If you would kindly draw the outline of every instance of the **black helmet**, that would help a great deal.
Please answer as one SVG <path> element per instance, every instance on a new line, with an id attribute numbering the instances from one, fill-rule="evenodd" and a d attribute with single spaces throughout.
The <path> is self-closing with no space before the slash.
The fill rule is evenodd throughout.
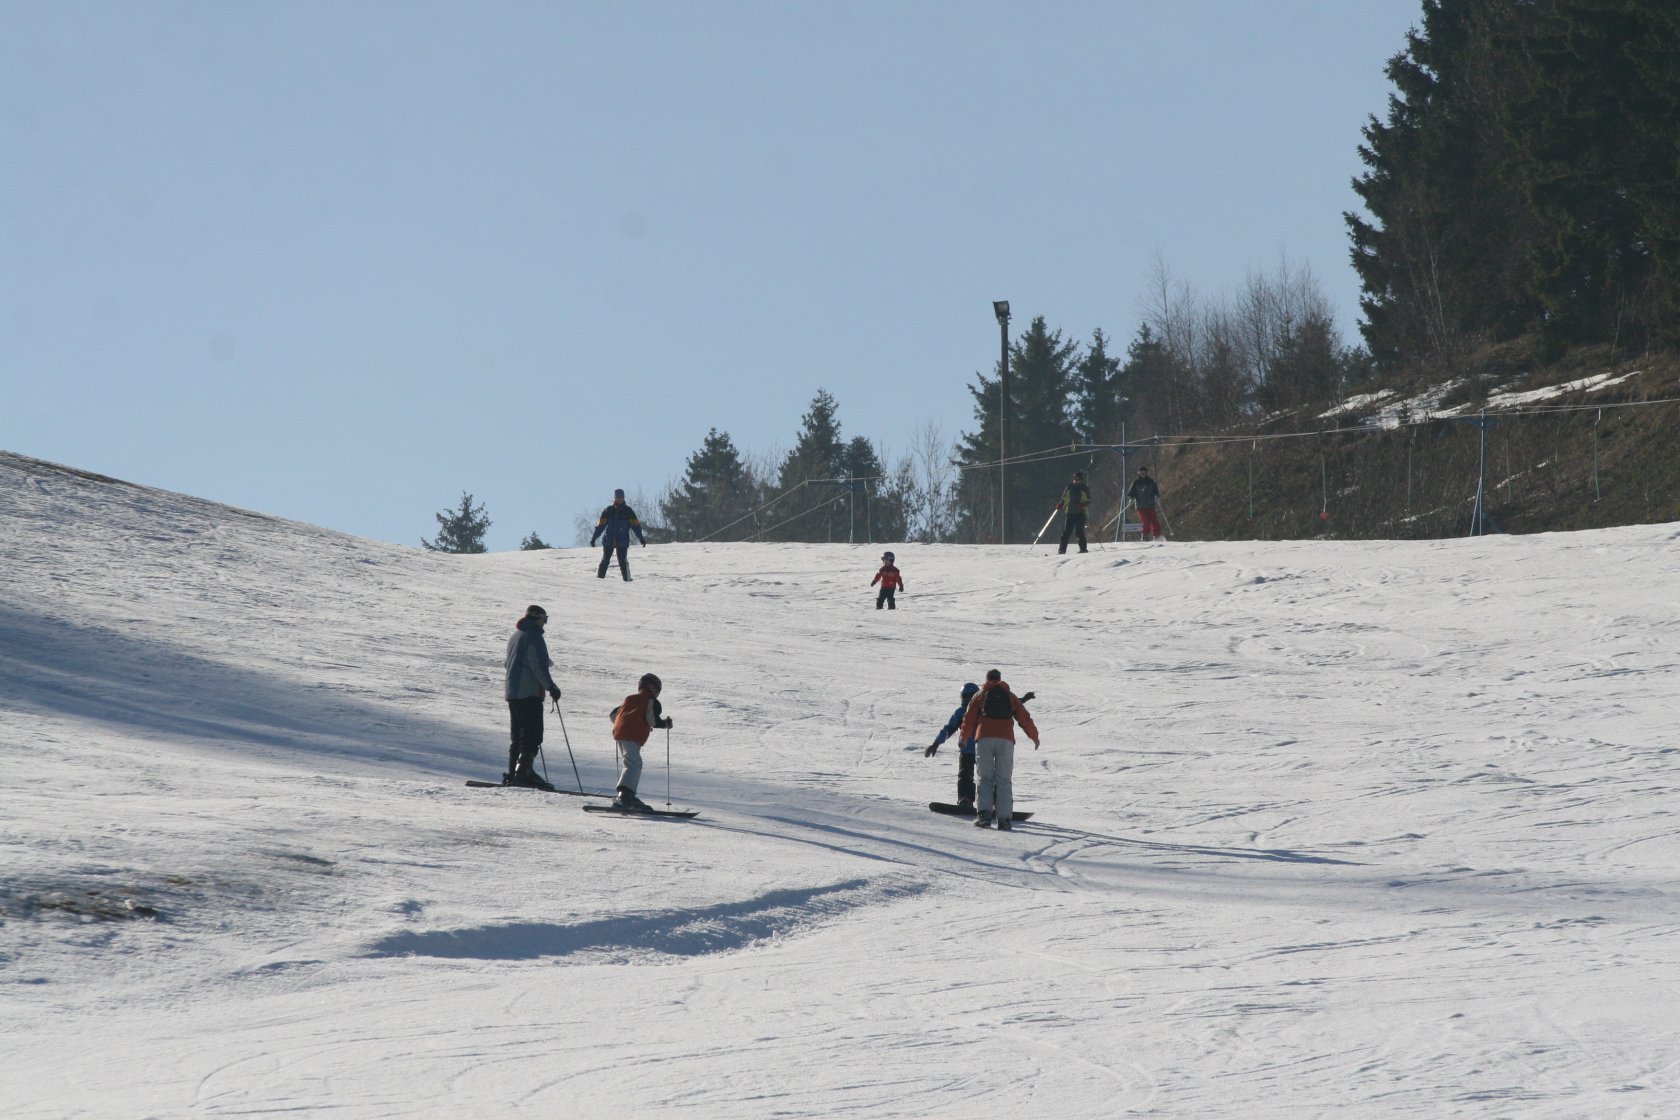
<path id="1" fill-rule="evenodd" d="M 1072 478 L 1077 481 L 1083 481 L 1085 478 L 1085 472 L 1082 470 L 1078 470 L 1073 473 Z"/>
<path id="2" fill-rule="evenodd" d="M 640 689 L 654 693 L 659 693 L 662 689 L 662 682 L 658 676 L 650 672 L 643 674 L 638 683 Z"/>
<path id="3" fill-rule="evenodd" d="M 974 695 L 980 691 L 980 686 L 971 682 L 964 684 L 961 691 L 961 695 L 964 702 L 969 701 Z"/>
<path id="4" fill-rule="evenodd" d="M 893 561 L 895 558 L 894 552 L 889 551 L 882 553 L 882 559 L 889 562 Z"/>

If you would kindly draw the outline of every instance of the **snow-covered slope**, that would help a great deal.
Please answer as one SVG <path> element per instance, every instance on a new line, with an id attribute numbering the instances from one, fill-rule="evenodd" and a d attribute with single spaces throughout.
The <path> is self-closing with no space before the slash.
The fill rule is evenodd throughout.
<path id="1" fill-rule="evenodd" d="M 1674 702 L 1680 659 L 1680 527 L 1420 543 L 1129 544 L 1061 558 L 1044 549 L 895 546 L 908 586 L 897 613 L 873 610 L 877 547 L 671 546 L 634 551 L 635 583 L 594 578 L 594 554 L 577 549 L 455 558 L 375 543 L 0 455 L 0 1101 L 8 1118 L 332 1115 L 337 1117 L 1622 1116 L 1680 1115 L 1680 891 Z M 566 728 L 549 719 L 548 774 L 601 790 L 614 777 L 606 713 L 648 669 L 661 674 L 675 732 L 650 740 L 644 798 L 700 808 L 696 822 L 598 819 L 572 798 L 462 785 L 500 773 L 506 746 L 499 662 L 512 622 L 529 601 L 548 607 Z M 1017 798 L 1035 819 L 1006 835 L 925 811 L 954 793 L 955 755 L 921 753 L 969 681 L 996 665 L 1019 690 L 1033 689 L 1044 749 L 1018 755 Z"/>

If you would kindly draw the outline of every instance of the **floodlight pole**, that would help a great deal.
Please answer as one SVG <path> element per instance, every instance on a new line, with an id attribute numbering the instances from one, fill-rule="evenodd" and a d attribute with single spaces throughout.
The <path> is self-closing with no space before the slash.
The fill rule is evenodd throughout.
<path id="1" fill-rule="evenodd" d="M 1006 420 L 1009 397 L 1009 333 L 1010 309 L 1008 301 L 994 301 L 994 312 L 1000 326 L 1001 342 L 998 443 L 999 451 L 999 492 L 998 537 L 999 543 L 1006 543 L 1007 518 L 1006 449 Z"/>

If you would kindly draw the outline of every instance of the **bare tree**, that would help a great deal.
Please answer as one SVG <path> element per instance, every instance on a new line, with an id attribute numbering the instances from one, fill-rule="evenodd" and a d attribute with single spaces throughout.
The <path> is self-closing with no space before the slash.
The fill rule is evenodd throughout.
<path id="1" fill-rule="evenodd" d="M 927 543 L 954 539 L 956 529 L 959 485 L 957 469 L 954 464 L 955 445 L 945 437 L 935 421 L 927 421 L 914 435 L 910 454 L 899 469 L 909 473 L 912 501 L 911 533 L 914 539 Z"/>

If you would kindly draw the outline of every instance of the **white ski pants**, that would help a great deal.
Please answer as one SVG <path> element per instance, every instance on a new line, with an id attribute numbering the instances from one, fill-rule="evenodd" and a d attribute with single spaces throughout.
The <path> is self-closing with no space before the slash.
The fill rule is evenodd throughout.
<path id="1" fill-rule="evenodd" d="M 1013 797 L 1012 776 L 1015 743 L 1004 738 L 980 738 L 976 745 L 976 758 L 978 778 L 976 809 L 979 814 L 995 813 L 997 820 L 1009 820 L 1013 811 Z"/>

